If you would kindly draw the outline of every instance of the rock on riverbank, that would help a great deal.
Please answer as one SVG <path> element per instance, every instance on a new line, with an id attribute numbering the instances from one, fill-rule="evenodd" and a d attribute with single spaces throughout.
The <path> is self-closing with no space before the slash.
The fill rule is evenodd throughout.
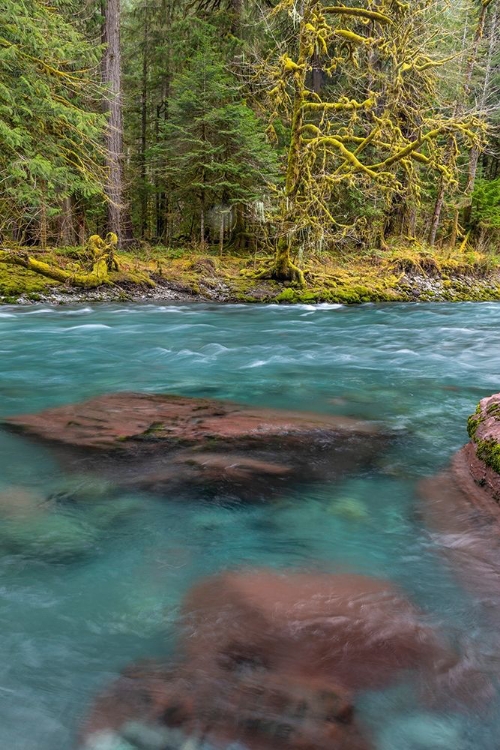
<path id="1" fill-rule="evenodd" d="M 423 480 L 420 485 L 420 493 L 423 501 L 422 508 L 424 520 L 453 564 L 453 569 L 464 583 L 476 596 L 480 596 L 497 617 L 500 612 L 500 393 L 482 400 L 468 422 L 470 442 L 455 454 L 449 466 L 435 477 Z"/>

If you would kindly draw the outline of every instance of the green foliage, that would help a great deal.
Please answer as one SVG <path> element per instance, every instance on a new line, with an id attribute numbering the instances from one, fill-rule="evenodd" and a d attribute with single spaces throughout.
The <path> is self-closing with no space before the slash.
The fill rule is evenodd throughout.
<path id="1" fill-rule="evenodd" d="M 500 178 L 492 180 L 477 179 L 473 195 L 473 212 L 472 214 L 473 222 L 485 228 L 500 229 Z"/>
<path id="2" fill-rule="evenodd" d="M 76 193 L 85 196 L 99 195 L 104 172 L 101 166 L 102 148 L 99 138 L 105 121 L 99 111 L 99 92 L 94 83 L 92 71 L 98 65 L 99 55 L 57 11 L 40 0 L 4 0 L 0 25 L 0 168 L 2 176 L 2 195 L 0 201 L 0 228 L 8 233 L 21 225 L 37 225 L 42 214 L 48 218 L 56 213 L 62 199 Z"/>
<path id="3" fill-rule="evenodd" d="M 193 39 L 194 52 L 184 70 L 173 78 L 169 119 L 163 130 L 164 141 L 159 147 L 164 153 L 168 178 L 176 200 L 186 207 L 184 219 L 187 224 L 199 223 L 208 210 L 219 205 L 249 204 L 264 197 L 269 184 L 276 180 L 277 162 L 275 152 L 266 141 L 262 126 L 252 109 L 242 101 L 240 89 L 234 77 L 227 70 L 220 53 L 216 48 L 216 28 L 198 22 L 197 34 Z"/>

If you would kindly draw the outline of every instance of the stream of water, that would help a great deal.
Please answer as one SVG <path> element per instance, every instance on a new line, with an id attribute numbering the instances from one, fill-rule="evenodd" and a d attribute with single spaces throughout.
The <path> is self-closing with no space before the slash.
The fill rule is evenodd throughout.
<path id="1" fill-rule="evenodd" d="M 76 731 L 95 694 L 132 661 L 145 657 L 165 657 L 175 648 L 175 625 L 180 602 L 186 590 L 203 576 L 223 569 L 251 565 L 358 572 L 389 578 L 398 584 L 437 622 L 487 654 L 497 636 L 483 620 L 479 603 L 458 585 L 446 561 L 419 522 L 415 486 L 420 478 L 437 472 L 467 439 L 466 422 L 480 398 L 500 391 L 500 304 L 455 304 L 320 306 L 113 305 L 54 308 L 43 306 L 0 308 L 0 417 L 42 409 L 116 391 L 160 392 L 228 399 L 256 405 L 347 415 L 376 421 L 399 432 L 395 446 L 381 457 L 376 469 L 340 482 L 297 488 L 275 502 L 234 507 L 202 500 L 129 494 L 107 502 L 105 486 L 86 487 L 87 502 L 42 517 L 0 518 L 0 748 L 4 750 L 73 750 Z M 500 697 L 483 713 L 430 715 L 399 690 L 367 696 L 360 710 L 382 750 L 499 750 Z M 24 491 L 56 496 L 79 482 L 56 464 L 50 450 L 0 430 L 0 493 L 15 485 Z"/>

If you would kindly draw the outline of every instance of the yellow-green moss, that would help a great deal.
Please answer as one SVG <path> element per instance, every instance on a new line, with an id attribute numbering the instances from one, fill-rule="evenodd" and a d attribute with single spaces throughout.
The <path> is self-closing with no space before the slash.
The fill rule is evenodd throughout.
<path id="1" fill-rule="evenodd" d="M 19 296 L 25 296 L 31 299 L 37 299 L 41 294 L 46 293 L 50 287 L 59 286 L 57 282 L 46 278 L 30 270 L 17 266 L 13 266 L 9 264 L 0 263 L 0 298 L 7 302 L 15 302 Z"/>
<path id="2" fill-rule="evenodd" d="M 109 272 L 109 279 L 115 288 L 148 287 L 163 283 L 180 292 L 246 302 L 313 303 L 329 302 L 347 304 L 400 301 L 480 301 L 500 299 L 500 282 L 495 270 L 497 259 L 484 256 L 479 253 L 462 254 L 439 249 L 434 257 L 428 249 L 413 245 L 409 247 L 394 246 L 387 251 L 371 250 L 326 254 L 310 263 L 310 268 L 305 268 L 306 287 L 255 278 L 265 258 L 256 260 L 227 254 L 219 259 L 215 250 L 208 249 L 201 253 L 173 248 L 141 248 L 135 253 L 120 253 L 117 257 L 120 271 Z M 0 301 L 14 301 L 20 296 L 40 295 L 57 283 L 23 268 L 0 262 Z M 93 265 L 85 260 L 85 249 L 64 248 L 45 252 L 28 252 L 38 261 L 60 269 L 71 276 L 69 284 L 78 283 L 82 268 L 89 272 Z M 97 285 L 106 279 L 94 278 Z"/>
<path id="3" fill-rule="evenodd" d="M 488 440 L 478 441 L 476 444 L 476 454 L 484 463 L 495 471 L 495 472 L 500 474 L 500 446 L 493 438 Z"/>

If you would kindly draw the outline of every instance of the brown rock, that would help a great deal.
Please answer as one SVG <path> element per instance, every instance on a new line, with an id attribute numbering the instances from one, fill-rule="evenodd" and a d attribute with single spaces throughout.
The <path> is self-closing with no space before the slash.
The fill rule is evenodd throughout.
<path id="1" fill-rule="evenodd" d="M 37 414 L 11 417 L 4 421 L 7 426 L 64 449 L 64 464 L 78 470 L 89 467 L 89 451 L 92 456 L 92 468 L 114 482 L 155 490 L 202 487 L 216 491 L 232 491 L 247 497 L 270 493 L 282 487 L 286 481 L 306 481 L 336 477 L 366 466 L 380 451 L 388 438 L 373 425 L 349 418 L 254 408 L 229 402 L 172 396 L 121 393 L 102 396 L 86 402 L 46 410 Z"/>
<path id="2" fill-rule="evenodd" d="M 453 570 L 467 589 L 500 613 L 500 508 L 492 498 L 488 483 L 483 484 L 475 479 L 481 471 L 474 447 L 469 444 L 456 453 L 449 467 L 437 476 L 423 480 L 419 486 L 419 493 L 422 501 L 421 508 L 423 519 L 434 536 L 435 541 L 453 564 Z"/>
<path id="3" fill-rule="evenodd" d="M 419 492 L 422 499 L 422 513 L 427 526 L 435 535 L 435 539 L 452 562 L 456 573 L 469 590 L 493 607 L 496 612 L 500 612 L 500 476 L 495 469 L 495 447 L 500 444 L 500 393 L 481 400 L 475 414 L 469 418 L 470 442 L 455 454 L 448 468 L 435 477 L 424 480 L 419 484 Z"/>
<path id="4" fill-rule="evenodd" d="M 196 586 L 189 594 L 184 605 L 185 621 L 184 644 L 188 660 L 207 676 L 247 672 L 280 674 L 284 684 L 290 679 L 333 679 L 336 683 L 353 690 L 382 687 L 399 678 L 403 670 L 415 669 L 432 673 L 444 672 L 458 661 L 447 644 L 431 627 L 422 623 L 419 613 L 405 597 L 388 582 L 356 575 L 282 574 L 264 570 L 254 572 L 228 573 L 213 577 Z"/>
<path id="5" fill-rule="evenodd" d="M 235 454 L 210 453 L 191 451 L 182 451 L 174 456 L 167 465 L 148 467 L 144 465 L 136 477 L 127 482 L 127 486 L 156 492 L 177 490 L 181 492 L 187 488 L 197 492 L 201 490 L 216 493 L 230 492 L 242 499 L 252 500 L 279 488 L 296 475 L 291 467 Z"/>
<path id="6" fill-rule="evenodd" d="M 126 733 L 129 722 L 137 722 L 146 727 L 182 732 L 184 737 L 202 737 L 221 748 L 236 740 L 242 741 L 251 750 L 276 750 L 283 747 L 292 750 L 369 750 L 369 745 L 360 732 L 355 720 L 351 693 L 329 681 L 308 679 L 283 681 L 282 676 L 241 674 L 236 680 L 234 675 L 222 675 L 215 682 L 187 664 L 175 672 L 155 665 L 131 668 L 105 693 L 98 698 L 82 733 L 83 741 L 102 732 L 112 730 L 117 733 Z"/>
<path id="7" fill-rule="evenodd" d="M 215 439 L 232 446 L 235 442 L 259 442 L 279 439 L 288 443 L 308 437 L 316 442 L 341 435 L 345 438 L 351 435 L 377 435 L 379 431 L 371 424 L 350 418 L 254 408 L 221 401 L 166 395 L 119 393 L 98 397 L 89 401 L 46 410 L 36 414 L 16 416 L 5 419 L 5 423 L 42 439 L 79 447 L 113 450 L 128 453 L 137 448 L 153 448 L 159 442 L 166 448 L 178 447 L 179 441 L 184 445 L 202 446 Z"/>

